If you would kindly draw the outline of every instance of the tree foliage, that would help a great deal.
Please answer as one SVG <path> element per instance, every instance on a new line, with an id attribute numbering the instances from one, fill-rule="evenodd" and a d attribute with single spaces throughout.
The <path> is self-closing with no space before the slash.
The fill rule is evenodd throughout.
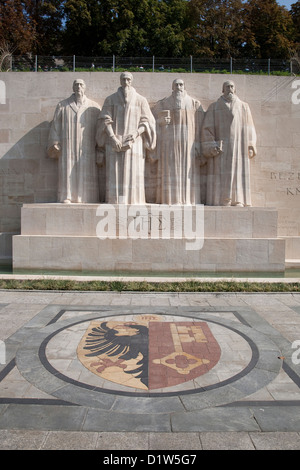
<path id="1" fill-rule="evenodd" d="M 184 31 L 186 27 L 186 2 L 182 0 L 108 0 L 104 1 L 68 0 L 65 3 L 66 25 L 64 40 L 64 49 L 66 53 L 72 50 L 81 55 L 103 55 L 112 54 L 124 56 L 142 56 L 153 54 L 179 55 L 183 53 L 185 40 Z"/>
<path id="2" fill-rule="evenodd" d="M 36 36 L 35 29 L 35 23 L 26 13 L 27 2 L 19 0 L 1 0 L 0 7 L 0 41 L 1 47 L 6 47 L 7 49 L 16 50 L 20 53 L 25 53 L 32 50 Z"/>
<path id="3" fill-rule="evenodd" d="M 298 0 L 298 1 L 291 5 L 291 13 L 292 19 L 294 26 L 295 35 L 294 39 L 300 49 L 300 0 Z"/>
<path id="4" fill-rule="evenodd" d="M 7 43 L 20 54 L 28 53 L 44 55 L 60 55 L 105 56 L 114 54 L 120 56 L 140 56 L 181 57 L 190 55 L 208 57 L 226 58 L 231 57 L 288 58 L 289 51 L 296 48 L 300 41 L 300 11 L 299 0 L 293 4 L 290 11 L 278 5 L 277 0 L 63 0 L 0 0 L 0 47 Z"/>
<path id="5" fill-rule="evenodd" d="M 240 54 L 244 40 L 244 12 L 242 0 L 191 0 L 188 5 L 190 18 L 188 32 L 188 36 L 192 53 L 196 55 L 211 57 L 220 57 L 225 58 L 233 56 L 238 57 Z"/>
<path id="6" fill-rule="evenodd" d="M 246 37 L 246 42 L 245 49 L 248 55 L 259 58 L 268 58 L 273 57 L 282 58 L 286 58 L 288 51 L 294 46 L 294 26 L 291 14 L 283 7 L 278 5 L 276 0 L 249 0 L 245 7 Z"/>

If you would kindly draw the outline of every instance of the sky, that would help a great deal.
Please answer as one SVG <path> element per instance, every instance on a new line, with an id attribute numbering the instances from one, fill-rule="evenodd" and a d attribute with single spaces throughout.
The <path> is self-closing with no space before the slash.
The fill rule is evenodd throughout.
<path id="1" fill-rule="evenodd" d="M 297 0 L 277 0 L 277 3 L 282 6 L 284 6 L 289 10 L 291 5 L 294 3 L 296 3 Z"/>

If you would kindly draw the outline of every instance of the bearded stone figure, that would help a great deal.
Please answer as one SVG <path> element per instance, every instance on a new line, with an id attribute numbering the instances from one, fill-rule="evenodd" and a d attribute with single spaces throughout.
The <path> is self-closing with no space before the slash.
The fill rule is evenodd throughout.
<path id="1" fill-rule="evenodd" d="M 96 127 L 98 118 L 100 114 L 100 108 L 98 104 L 85 96 L 86 86 L 85 82 L 80 79 L 76 79 L 73 83 L 73 94 L 67 99 L 62 101 L 57 105 L 52 123 L 50 129 L 48 141 L 48 156 L 58 160 L 58 202 L 63 203 L 95 203 L 99 202 L 99 191 L 98 174 L 96 160 Z"/>
<path id="2" fill-rule="evenodd" d="M 107 97 L 104 103 L 98 124 L 97 139 L 98 147 L 104 149 L 106 172 L 106 202 L 112 204 L 145 204 L 145 161 L 147 153 L 156 147 L 156 137 L 155 120 L 146 99 L 135 91 L 132 85 L 133 75 L 127 71 L 120 75 L 120 86 L 117 92 Z"/>
<path id="3" fill-rule="evenodd" d="M 172 94 L 157 103 L 153 109 L 153 113 L 157 121 L 157 147 L 156 152 L 158 160 L 158 173 L 157 202 L 161 204 L 197 204 L 201 203 L 200 196 L 200 130 L 204 115 L 204 111 L 199 101 L 189 96 L 186 91 L 184 81 L 180 79 L 174 79 L 172 86 Z"/>
<path id="4" fill-rule="evenodd" d="M 203 155 L 207 158 L 207 187 L 206 204 L 214 206 L 251 206 L 250 175 L 250 159 L 256 155 L 256 133 L 249 105 L 237 98 L 235 83 L 227 80 L 223 85 L 223 94 L 215 103 L 211 104 L 206 113 L 201 135 Z"/>

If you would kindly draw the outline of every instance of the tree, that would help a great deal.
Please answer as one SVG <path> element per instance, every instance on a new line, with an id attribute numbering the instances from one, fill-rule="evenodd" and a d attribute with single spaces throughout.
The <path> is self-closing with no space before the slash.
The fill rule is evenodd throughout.
<path id="1" fill-rule="evenodd" d="M 300 1 L 298 0 L 297 2 L 291 5 L 291 13 L 294 26 L 294 37 L 295 43 L 294 48 L 290 51 L 291 57 L 292 69 L 294 73 L 300 73 Z"/>
<path id="2" fill-rule="evenodd" d="M 300 0 L 297 1 L 297 2 L 291 5 L 291 14 L 294 26 L 295 33 L 294 38 L 295 42 L 299 45 L 297 46 L 300 47 Z"/>
<path id="3" fill-rule="evenodd" d="M 0 26 L 0 44 L 4 42 L 7 44 L 19 54 L 31 53 L 36 54 L 53 54 L 58 52 L 60 47 L 60 39 L 63 16 L 63 6 L 64 2 L 59 0 L 2 0 L 0 4 L 0 15 L 1 19 Z"/>
<path id="4" fill-rule="evenodd" d="M 289 51 L 297 49 L 296 45 L 300 43 L 300 0 L 293 4 L 290 11 L 279 5 L 276 0 L 62 0 L 0 0 L 0 46 L 5 46 L 6 51 L 15 50 L 16 54 L 63 55 L 99 56 L 114 55 L 132 57 L 142 56 L 181 57 L 190 55 L 217 58 L 241 57 L 289 59 Z"/>
<path id="5" fill-rule="evenodd" d="M 293 21 L 290 13 L 285 7 L 279 6 L 276 0 L 249 0 L 245 7 L 245 13 L 244 17 L 246 32 L 246 38 L 244 47 L 245 55 L 251 56 L 255 58 L 277 58 L 288 59 L 290 50 L 294 45 L 293 30 Z"/>
<path id="6" fill-rule="evenodd" d="M 243 2 L 240 0 L 192 0 L 189 3 L 189 17 L 188 40 L 190 44 L 191 54 L 201 56 L 226 58 L 234 56 L 237 57 L 241 54 L 242 46 L 244 39 L 243 12 Z"/>
<path id="7" fill-rule="evenodd" d="M 110 41 L 112 49 L 111 50 L 114 54 L 124 56 L 142 56 L 147 55 L 148 49 L 149 28 L 151 22 L 150 18 L 151 12 L 151 7 L 155 8 L 155 3 L 151 0 L 139 0 L 138 2 L 133 0 L 121 0 L 116 2 L 113 11 L 113 15 L 111 19 L 111 29 L 105 39 L 107 44 L 108 39 Z"/>
<path id="8" fill-rule="evenodd" d="M 186 0 L 98 0 L 67 0 L 65 4 L 66 26 L 64 36 L 64 49 L 67 54 L 90 55 L 108 55 L 133 56 L 162 55 L 174 56 L 182 55 L 184 50 L 186 21 L 186 10 L 187 4 Z"/>
<path id="9" fill-rule="evenodd" d="M 188 3 L 184 0 L 165 0 L 165 1 L 156 1 L 156 10 L 155 14 L 152 14 L 152 20 L 149 25 L 150 29 L 149 40 L 150 51 L 155 55 L 163 57 L 181 57 L 185 55 L 189 55 L 189 51 L 186 47 L 187 43 L 186 36 L 189 18 L 188 13 Z"/>
<path id="10" fill-rule="evenodd" d="M 35 31 L 34 44 L 34 48 L 33 53 L 42 55 L 59 54 L 61 47 L 61 40 L 62 24 L 64 12 L 63 10 L 64 2 L 59 0 L 27 0 L 25 7 L 27 16 Z"/>
<path id="11" fill-rule="evenodd" d="M 65 27 L 63 34 L 63 54 L 72 54 L 83 55 L 87 54 L 87 50 L 89 51 L 88 55 L 92 55 L 95 51 L 90 47 L 95 43 L 96 39 L 93 33 L 92 26 L 92 18 L 94 23 L 98 22 L 97 1 L 75 0 L 66 0 L 64 5 Z"/>
<path id="12" fill-rule="evenodd" d="M 31 21 L 31 18 L 27 16 L 26 8 L 28 5 L 28 1 L 14 0 L 2 0 L 0 4 L 0 46 L 12 51 L 13 50 L 20 55 L 31 51 L 36 39 L 35 23 Z"/>

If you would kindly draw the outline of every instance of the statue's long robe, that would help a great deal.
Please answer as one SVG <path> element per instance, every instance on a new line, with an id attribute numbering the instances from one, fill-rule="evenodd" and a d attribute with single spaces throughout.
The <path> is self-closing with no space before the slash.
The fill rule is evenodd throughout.
<path id="1" fill-rule="evenodd" d="M 238 97 L 234 97 L 232 103 L 228 102 L 221 96 L 216 102 L 210 105 L 206 113 L 202 130 L 202 134 L 201 138 L 203 155 L 207 157 L 207 195 L 206 204 L 216 206 L 229 204 L 233 205 L 240 204 L 247 206 L 251 206 L 250 176 L 250 166 L 248 150 L 251 145 L 256 153 L 256 133 L 250 109 L 248 104 L 241 101 Z M 222 153 L 215 157 L 210 157 L 210 152 L 211 148 L 222 145 Z"/>
<path id="2" fill-rule="evenodd" d="M 199 101 L 191 97 L 185 93 L 181 100 L 177 100 L 173 94 L 157 103 L 154 108 L 153 112 L 157 120 L 157 147 L 156 152 L 158 160 L 158 172 L 157 203 L 164 204 L 197 204 L 201 203 L 200 189 L 200 161 L 197 157 L 197 148 L 200 149 L 200 130 L 204 115 L 204 111 Z M 170 124 L 166 125 L 159 122 L 166 116 L 168 110 L 170 118 Z"/>
<path id="3" fill-rule="evenodd" d="M 48 153 L 51 153 L 51 148 L 55 144 L 61 145 L 61 154 L 58 161 L 58 202 L 63 202 L 67 200 L 74 203 L 95 203 L 99 202 L 99 193 L 98 172 L 96 164 L 96 130 L 97 122 L 100 112 L 100 107 L 97 103 L 92 101 L 85 97 L 81 106 L 77 107 L 74 94 L 59 103 L 56 108 L 50 129 L 48 143 Z"/>
<path id="4" fill-rule="evenodd" d="M 106 202 L 112 204 L 143 204 L 146 202 L 145 197 L 145 166 L 146 152 L 154 149 L 156 145 L 156 137 L 155 120 L 148 103 L 146 99 L 137 93 L 135 89 L 131 87 L 129 97 L 126 101 L 121 86 L 117 92 L 107 97 L 103 105 L 99 122 L 97 136 L 97 142 L 99 147 L 105 149 L 106 180 Z M 111 126 L 116 137 L 123 143 L 127 135 L 136 135 L 138 128 L 144 126 L 146 130 L 143 134 L 136 138 L 131 147 L 125 150 L 117 151 L 108 133 L 108 126 Z"/>

